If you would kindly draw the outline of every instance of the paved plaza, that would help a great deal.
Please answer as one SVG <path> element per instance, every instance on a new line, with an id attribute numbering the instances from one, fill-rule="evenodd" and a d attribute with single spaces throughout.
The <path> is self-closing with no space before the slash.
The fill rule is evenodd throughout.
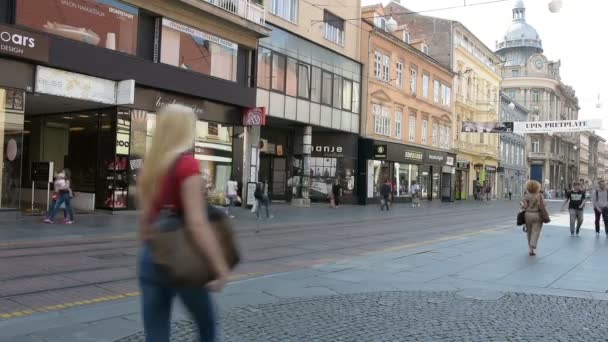
<path id="1" fill-rule="evenodd" d="M 608 325 L 603 318 L 608 314 L 608 238 L 603 234 L 596 236 L 592 224 L 592 212 L 587 211 L 581 236 L 570 237 L 567 214 L 557 212 L 560 203 L 552 203 L 553 222 L 544 228 L 536 258 L 528 256 L 524 232 L 513 224 L 514 212 L 512 204 L 498 202 L 485 207 L 434 208 L 420 217 L 404 208 L 390 220 L 347 225 L 332 229 L 326 228 L 331 234 L 322 236 L 326 243 L 337 245 L 334 241 L 351 241 L 345 236 L 362 235 L 363 231 L 373 233 L 354 239 L 393 239 L 392 243 L 381 243 L 322 262 L 311 262 L 311 257 L 286 257 L 296 261 L 291 269 L 281 269 L 233 281 L 216 299 L 221 318 L 221 328 L 224 341 L 601 341 L 608 337 Z M 0 342 L 143 341 L 138 297 L 131 297 L 0 321 Z M 174 313 L 174 341 L 194 341 L 194 328 L 183 308 L 179 305 Z M 285 242 L 276 231 L 266 237 L 279 245 Z M 305 235 L 299 230 L 285 225 L 288 232 L 302 240 Z M 395 234 L 397 226 L 406 233 Z M 267 260 L 253 262 L 274 265 Z M 460 230 L 449 230 L 450 226 L 459 226 Z M 341 238 L 328 241 L 329 236 Z"/>

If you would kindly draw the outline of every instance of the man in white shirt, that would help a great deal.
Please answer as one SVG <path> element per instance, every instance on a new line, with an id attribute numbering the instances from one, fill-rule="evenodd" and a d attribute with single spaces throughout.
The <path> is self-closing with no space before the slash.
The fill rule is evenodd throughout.
<path id="1" fill-rule="evenodd" d="M 599 235 L 600 229 L 600 217 L 602 217 L 604 221 L 605 231 L 608 237 L 608 189 L 606 188 L 606 184 L 603 180 L 599 182 L 599 188 L 595 190 L 592 194 L 592 198 L 594 207 L 595 217 L 595 224 L 596 234 Z"/>
<path id="2" fill-rule="evenodd" d="M 232 178 L 227 182 L 226 187 L 226 197 L 228 200 L 228 212 L 227 212 L 230 218 L 234 218 L 234 215 L 232 215 L 232 209 L 238 197 L 237 191 L 238 189 L 238 183 L 233 179 L 235 178 Z"/>

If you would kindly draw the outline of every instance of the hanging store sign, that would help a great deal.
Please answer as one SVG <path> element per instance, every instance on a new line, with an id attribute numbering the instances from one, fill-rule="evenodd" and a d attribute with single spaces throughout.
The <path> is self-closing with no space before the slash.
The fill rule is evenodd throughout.
<path id="1" fill-rule="evenodd" d="M 569 132 L 574 132 L 601 129 L 602 127 L 602 119 L 593 119 L 591 120 L 575 120 L 553 121 L 518 122 L 514 122 L 514 132 L 519 133 L 546 133 Z"/>
<path id="2" fill-rule="evenodd" d="M 18 57 L 26 59 L 44 62 L 48 62 L 49 56 L 49 38 L 39 34 L 33 33 L 10 26 L 4 25 L 0 25 L 0 54 L 4 54 Z"/>
<path id="3" fill-rule="evenodd" d="M 506 133 L 513 132 L 514 128 L 514 122 L 462 122 L 462 133 Z"/>
<path id="4" fill-rule="evenodd" d="M 110 80 L 80 74 L 42 66 L 37 66 L 36 72 L 35 91 L 39 93 L 78 99 L 112 105 L 121 104 L 132 104 L 134 99 L 134 91 L 135 93 L 134 81 L 129 81 L 117 82 Z"/>
<path id="5" fill-rule="evenodd" d="M 266 126 L 266 107 L 256 107 L 254 108 L 245 108 L 243 116 L 243 126 L 247 127 L 254 126 Z"/>

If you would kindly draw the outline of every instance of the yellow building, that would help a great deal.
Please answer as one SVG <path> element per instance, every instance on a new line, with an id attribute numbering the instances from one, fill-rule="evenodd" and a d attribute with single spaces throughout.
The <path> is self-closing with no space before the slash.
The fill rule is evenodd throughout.
<path id="1" fill-rule="evenodd" d="M 455 149 L 457 153 L 456 194 L 457 199 L 466 199 L 473 195 L 485 186 L 489 186 L 493 197 L 497 194 L 497 179 L 499 156 L 498 150 L 499 144 L 499 135 L 490 133 L 461 133 L 462 122 L 499 122 L 499 102 L 501 77 L 497 67 L 499 59 L 494 53 L 462 25 L 455 29 L 454 41 L 455 49 L 454 53 L 456 77 L 456 101 L 455 106 L 457 125 L 458 130 L 455 135 Z"/>
<path id="2" fill-rule="evenodd" d="M 496 184 L 499 157 L 498 153 L 499 135 L 472 133 L 461 134 L 462 121 L 487 121 L 494 122 L 498 121 L 499 95 L 501 77 L 498 68 L 501 59 L 496 55 L 462 24 L 456 21 L 415 14 L 396 2 L 392 2 L 385 7 L 386 14 L 394 19 L 398 25 L 404 25 L 413 40 L 422 40 L 426 43 L 428 54 L 440 63 L 456 72 L 454 83 L 455 89 L 455 114 L 456 123 L 453 127 L 454 131 L 454 150 L 457 154 L 457 162 L 455 188 L 456 199 L 468 199 L 475 193 L 477 183 L 485 183 L 491 187 L 492 194 L 496 196 Z"/>

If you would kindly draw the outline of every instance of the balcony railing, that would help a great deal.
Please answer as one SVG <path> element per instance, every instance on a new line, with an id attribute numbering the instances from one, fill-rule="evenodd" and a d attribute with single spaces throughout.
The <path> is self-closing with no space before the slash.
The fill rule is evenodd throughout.
<path id="1" fill-rule="evenodd" d="M 265 25 L 265 11 L 264 6 L 261 5 L 249 0 L 202 0 L 213 5 L 220 8 L 237 15 L 250 21 L 260 25 Z"/>
<path id="2" fill-rule="evenodd" d="M 496 67 L 497 66 L 477 48 L 474 47 L 469 43 L 458 37 L 457 37 L 455 41 L 457 45 L 459 45 L 474 56 L 475 57 L 482 63 L 495 72 L 497 71 Z"/>
<path id="3" fill-rule="evenodd" d="M 540 40 L 522 39 L 520 40 L 512 40 L 504 42 L 501 42 L 496 44 L 496 48 L 499 49 L 511 47 L 531 46 L 533 47 L 542 48 L 542 43 Z"/>

